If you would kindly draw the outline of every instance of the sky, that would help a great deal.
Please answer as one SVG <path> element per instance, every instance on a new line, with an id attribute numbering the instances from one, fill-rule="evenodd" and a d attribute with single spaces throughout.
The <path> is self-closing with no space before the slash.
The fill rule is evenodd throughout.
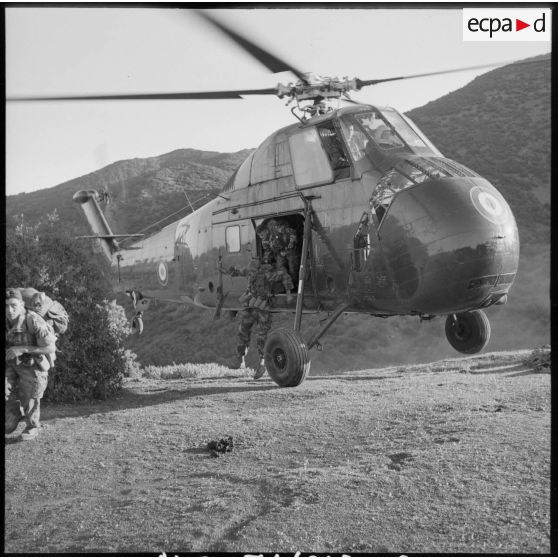
<path id="1" fill-rule="evenodd" d="M 274 74 L 193 12 L 176 8 L 75 6 L 71 7 L 6 7 L 6 96 L 169 92 L 267 88 L 296 80 L 289 72 Z M 6 195 L 52 187 L 120 160 L 160 155 L 182 147 L 225 152 L 257 147 L 273 131 L 294 122 L 285 100 L 272 96 L 248 96 L 238 100 L 104 101 L 6 103 Z M 299 69 L 329 76 L 370 79 L 413 74 L 522 59 L 551 51 L 549 42 L 464 42 L 462 38 L 462 9 L 442 7 L 438 9 L 290 9 L 212 10 L 212 15 Z M 488 69 L 376 85 L 352 94 L 353 100 L 408 111 L 460 88 Z"/>

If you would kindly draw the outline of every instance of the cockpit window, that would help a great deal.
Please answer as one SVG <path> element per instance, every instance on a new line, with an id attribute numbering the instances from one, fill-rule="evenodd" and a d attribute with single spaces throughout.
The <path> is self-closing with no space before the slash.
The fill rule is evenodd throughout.
<path id="1" fill-rule="evenodd" d="M 381 110 L 382 114 L 409 146 L 413 148 L 414 147 L 422 148 L 426 147 L 424 142 L 401 116 L 398 112 L 391 108 L 385 108 Z"/>
<path id="2" fill-rule="evenodd" d="M 324 149 L 326 152 L 335 175 L 335 179 L 348 177 L 350 173 L 350 169 L 349 160 L 345 151 L 345 149 L 334 127 L 333 122 L 327 122 L 317 127 Z"/>
<path id="3" fill-rule="evenodd" d="M 382 118 L 379 112 L 375 111 L 368 112 L 362 113 L 356 115 L 356 119 L 370 138 L 382 149 L 391 149 L 400 147 L 404 147 L 404 143 L 388 122 Z"/>
<path id="4" fill-rule="evenodd" d="M 353 161 L 357 162 L 365 157 L 365 150 L 367 145 L 370 141 L 364 132 L 356 125 L 353 122 L 342 119 L 340 121 L 341 130 Z"/>
<path id="5" fill-rule="evenodd" d="M 300 130 L 289 137 L 289 145 L 295 179 L 297 187 L 304 188 L 333 182 L 334 174 L 329 162 L 329 158 L 324 149 L 317 130 L 314 126 Z"/>
<path id="6" fill-rule="evenodd" d="M 367 136 L 372 139 L 377 146 L 383 150 L 388 150 L 405 147 L 420 155 L 430 155 L 441 156 L 441 154 L 416 127 L 411 121 L 393 109 L 389 108 L 376 109 L 361 113 L 355 115 L 356 120 L 362 127 Z"/>

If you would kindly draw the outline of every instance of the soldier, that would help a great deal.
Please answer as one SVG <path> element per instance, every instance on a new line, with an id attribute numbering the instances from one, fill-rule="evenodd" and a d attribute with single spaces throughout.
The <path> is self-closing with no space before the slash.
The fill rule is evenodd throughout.
<path id="1" fill-rule="evenodd" d="M 268 222 L 264 223 L 257 228 L 257 234 L 260 239 L 262 247 L 262 263 L 271 263 L 275 259 L 270 244 L 271 236 L 269 228 L 269 223 L 274 222 L 273 219 Z"/>
<path id="2" fill-rule="evenodd" d="M 289 225 L 287 221 L 279 219 L 270 219 L 258 234 L 262 240 L 263 254 L 264 262 L 267 258 L 269 262 L 275 261 L 275 266 L 279 270 L 283 267 L 286 269 L 294 282 L 298 281 L 298 275 L 300 263 L 297 247 L 298 242 L 296 230 Z"/>
<path id="3" fill-rule="evenodd" d="M 268 332 L 271 328 L 272 318 L 270 310 L 271 304 L 273 284 L 278 281 L 282 282 L 287 294 L 287 302 L 291 302 L 292 298 L 291 292 L 293 285 L 291 278 L 284 269 L 280 270 L 274 269 L 270 263 L 263 263 L 257 258 L 253 258 L 251 262 L 247 267 L 240 269 L 233 267 L 229 268 L 228 274 L 232 276 L 248 276 L 248 286 L 245 292 L 239 299 L 244 307 L 241 313 L 238 334 L 239 342 L 237 346 L 237 353 L 230 367 L 236 369 L 241 367 L 249 345 L 252 327 L 256 324 L 256 342 L 259 355 L 259 364 L 253 379 L 260 379 L 266 372 L 264 360 L 264 348 Z"/>
<path id="4" fill-rule="evenodd" d="M 26 310 L 21 293 L 18 289 L 7 289 L 6 294 L 6 343 L 5 398 L 6 402 L 5 433 L 10 434 L 17 428 L 21 415 L 21 404 L 27 425 L 20 437 L 23 441 L 34 439 L 38 435 L 40 426 L 40 401 L 47 386 L 50 364 L 46 355 L 52 355 L 56 351 L 55 343 L 56 339 L 52 328 L 39 316 L 35 312 Z"/>

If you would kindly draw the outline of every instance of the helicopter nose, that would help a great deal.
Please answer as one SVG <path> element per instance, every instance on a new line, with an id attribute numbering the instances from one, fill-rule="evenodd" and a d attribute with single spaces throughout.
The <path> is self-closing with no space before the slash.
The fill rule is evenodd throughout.
<path id="1" fill-rule="evenodd" d="M 515 277 L 519 256 L 519 241 L 517 227 L 512 211 L 502 195 L 486 180 L 480 177 L 468 178 L 450 177 L 430 180 L 402 191 L 396 195 L 380 227 L 379 234 L 388 268 L 391 272 L 395 293 L 405 311 L 433 314 L 446 314 L 490 305 L 498 301 L 502 302 Z"/>

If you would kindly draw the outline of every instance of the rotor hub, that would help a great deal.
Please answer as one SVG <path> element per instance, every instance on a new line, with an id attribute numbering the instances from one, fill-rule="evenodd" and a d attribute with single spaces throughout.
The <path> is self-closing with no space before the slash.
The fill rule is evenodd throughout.
<path id="1" fill-rule="evenodd" d="M 350 91 L 359 90 L 357 78 L 349 80 L 347 76 L 340 80 L 338 77 L 327 77 L 312 73 L 305 74 L 306 82 L 299 80 L 295 83 L 290 83 L 286 85 L 279 83 L 277 86 L 277 96 L 280 98 L 288 97 L 292 100 L 301 101 L 310 100 L 319 101 L 325 99 L 339 98 L 342 96 L 347 96 Z"/>

